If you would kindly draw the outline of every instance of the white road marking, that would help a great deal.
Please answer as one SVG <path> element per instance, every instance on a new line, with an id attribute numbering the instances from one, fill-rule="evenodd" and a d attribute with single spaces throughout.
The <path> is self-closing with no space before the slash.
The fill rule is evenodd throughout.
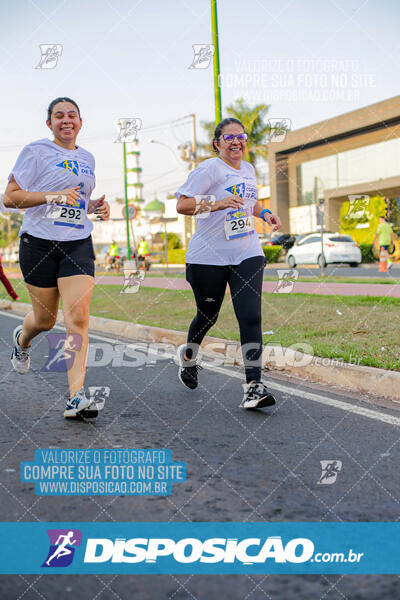
<path id="1" fill-rule="evenodd" d="M 291 387 L 269 380 L 264 380 L 268 387 L 272 389 L 298 398 L 302 398 L 348 412 L 396 426 L 400 426 L 400 418 L 395 416 L 378 412 L 364 407 L 358 406 L 339 400 L 304 390 L 295 390 Z M 204 365 L 204 368 L 220 373 L 224 375 L 238 379 L 243 380 L 243 373 L 232 370 L 222 367 Z M 89 337 L 103 341 L 114 343 L 121 343 L 122 340 L 104 336 L 98 334 L 90 333 Z M 25 317 L 0 310 L 0 314 L 12 318 L 21 320 Z M 163 356 L 171 358 L 175 358 L 176 354 L 166 353 Z M 64 327 L 57 325 L 53 329 L 64 330 Z M 136 348 L 140 349 L 144 347 L 138 343 Z M 135 342 L 128 342 L 132 345 L 135 346 Z M 148 352 L 152 353 L 151 348 Z M 155 350 L 153 353 L 158 354 Z"/>

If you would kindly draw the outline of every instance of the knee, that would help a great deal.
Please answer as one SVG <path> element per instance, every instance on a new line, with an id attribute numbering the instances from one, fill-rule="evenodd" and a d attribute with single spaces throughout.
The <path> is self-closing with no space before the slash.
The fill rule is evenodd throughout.
<path id="1" fill-rule="evenodd" d="M 88 310 L 84 307 L 80 306 L 76 306 L 70 311 L 68 313 L 64 318 L 66 327 L 72 330 L 79 330 L 84 329 L 88 327 L 89 315 Z"/>
<path id="2" fill-rule="evenodd" d="M 200 310 L 199 309 L 197 313 L 197 320 L 202 323 L 203 323 L 208 326 L 213 326 L 217 321 L 220 312 L 212 313 Z"/>
<path id="3" fill-rule="evenodd" d="M 218 319 L 219 313 L 217 313 L 215 314 L 210 317 L 209 318 L 209 323 L 213 324 L 211 325 L 215 325 L 215 323 L 216 323 Z"/>
<path id="4" fill-rule="evenodd" d="M 45 316 L 44 315 L 37 318 L 36 319 L 36 324 L 38 328 L 42 331 L 48 331 L 52 329 L 56 323 L 56 318 L 51 315 Z"/>

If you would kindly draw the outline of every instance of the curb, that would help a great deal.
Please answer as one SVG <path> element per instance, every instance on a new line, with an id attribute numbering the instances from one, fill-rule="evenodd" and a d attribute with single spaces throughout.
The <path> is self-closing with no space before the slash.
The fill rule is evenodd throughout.
<path id="1" fill-rule="evenodd" d="M 337 386 L 364 393 L 371 393 L 387 399 L 400 401 L 400 372 L 365 366 L 353 365 L 345 363 L 338 363 L 338 359 L 333 359 L 317 357 L 290 348 L 268 345 L 264 346 L 263 359 L 264 368 L 282 371 L 307 381 L 317 382 Z M 175 347 L 186 342 L 187 332 L 177 331 L 99 317 L 89 316 L 89 329 L 94 332 L 118 336 L 142 342 L 171 344 Z M 221 362 L 223 356 L 225 364 L 243 366 L 240 342 L 207 336 L 204 341 L 212 346 L 212 352 L 203 354 Z M 7 310 L 20 315 L 26 315 L 31 309 L 31 305 L 24 303 L 16 303 L 5 300 L 0 300 L 0 309 Z M 63 324 L 63 316 L 59 310 L 57 324 Z"/>

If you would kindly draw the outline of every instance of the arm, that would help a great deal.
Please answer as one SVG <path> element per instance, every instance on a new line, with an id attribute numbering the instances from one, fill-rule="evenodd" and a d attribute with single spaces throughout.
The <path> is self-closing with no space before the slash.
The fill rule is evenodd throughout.
<path id="1" fill-rule="evenodd" d="M 100 220 L 104 221 L 109 219 L 110 215 L 110 208 L 109 204 L 105 199 L 105 194 L 96 200 L 90 200 L 88 204 L 88 214 L 95 213 Z"/>
<path id="2" fill-rule="evenodd" d="M 214 212 L 218 210 L 222 210 L 230 207 L 235 209 L 243 206 L 243 200 L 238 196 L 232 196 L 216 201 L 202 201 L 198 202 L 195 197 L 189 197 L 182 195 L 178 198 L 176 209 L 179 214 L 188 215 L 192 216 L 201 212 Z"/>
<path id="3" fill-rule="evenodd" d="M 62 199 L 68 204 L 73 205 L 79 196 L 78 191 L 80 187 L 65 189 L 59 192 L 31 192 L 23 190 L 19 187 L 14 178 L 12 177 L 5 191 L 3 201 L 6 208 L 16 208 L 23 209 L 41 205 L 48 203 L 48 196 L 55 197 L 58 195 L 66 196 Z"/>
<path id="4" fill-rule="evenodd" d="M 380 231 L 380 223 L 377 228 L 375 236 L 373 240 L 372 245 L 375 245 L 378 240 Z"/>
<path id="5" fill-rule="evenodd" d="M 262 219 L 269 224 L 272 228 L 273 232 L 278 230 L 281 226 L 281 222 L 279 217 L 270 213 L 265 212 L 261 218 L 261 214 L 263 210 L 264 210 L 258 201 L 253 208 L 253 215 Z"/>

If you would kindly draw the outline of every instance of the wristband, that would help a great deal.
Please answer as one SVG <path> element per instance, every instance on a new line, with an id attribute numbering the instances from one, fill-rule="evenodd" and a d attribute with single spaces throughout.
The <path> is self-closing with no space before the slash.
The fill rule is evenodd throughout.
<path id="1" fill-rule="evenodd" d="M 260 219 L 261 217 L 264 221 L 264 215 L 266 212 L 270 214 L 272 214 L 272 211 L 268 209 L 263 209 L 260 215 Z"/>

